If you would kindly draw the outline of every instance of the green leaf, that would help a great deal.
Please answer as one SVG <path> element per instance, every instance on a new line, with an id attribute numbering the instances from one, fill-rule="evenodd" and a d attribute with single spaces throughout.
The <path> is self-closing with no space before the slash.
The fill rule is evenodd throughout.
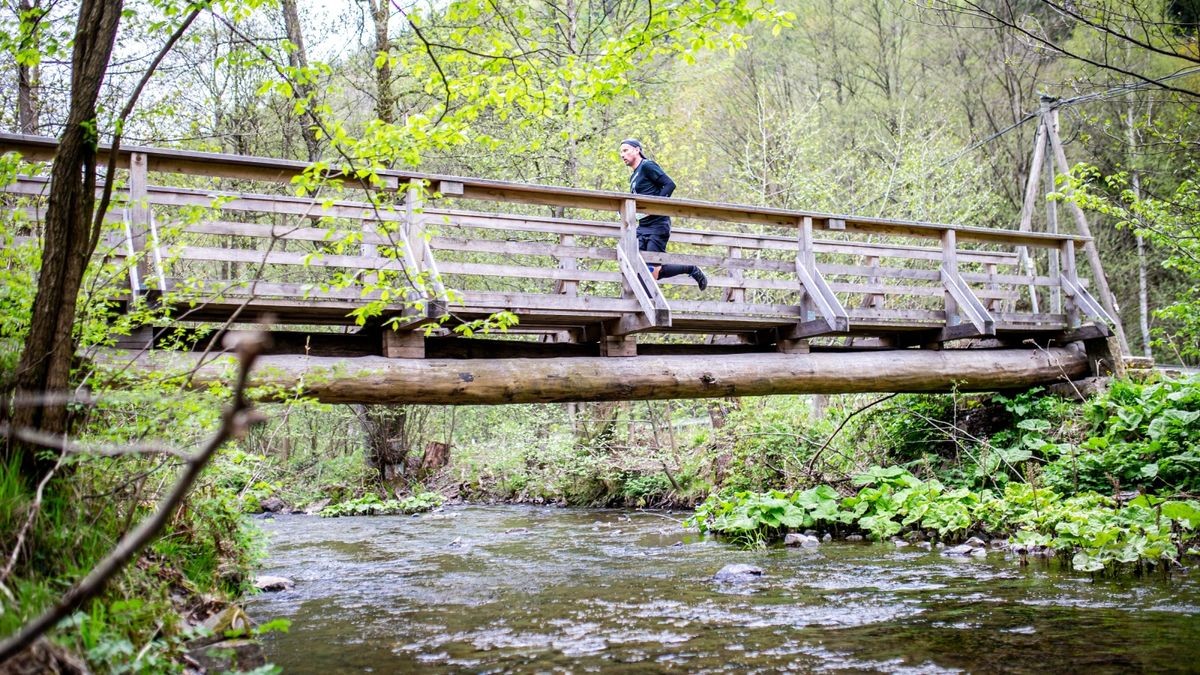
<path id="1" fill-rule="evenodd" d="M 1161 512 L 1164 517 L 1180 522 L 1190 529 L 1194 529 L 1200 526 L 1200 502 L 1193 500 L 1186 501 L 1174 501 L 1164 502 L 1161 507 Z"/>
<path id="2" fill-rule="evenodd" d="M 1084 552 L 1079 552 L 1073 557 L 1072 562 L 1073 568 L 1079 571 L 1090 572 L 1096 572 L 1104 569 L 1104 564 L 1097 558 L 1091 556 Z"/>

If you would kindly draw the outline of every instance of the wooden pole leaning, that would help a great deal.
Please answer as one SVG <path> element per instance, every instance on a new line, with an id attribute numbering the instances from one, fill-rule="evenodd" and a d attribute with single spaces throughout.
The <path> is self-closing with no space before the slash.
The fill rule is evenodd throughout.
<path id="1" fill-rule="evenodd" d="M 1080 234 L 1085 237 L 1084 247 L 1096 286 L 1097 293 L 1101 305 L 1110 317 L 1123 354 L 1129 354 L 1129 348 L 1124 332 L 1097 248 L 1093 239 L 1087 219 L 1081 208 L 1073 202 L 1068 202 Z M 1058 125 L 1057 110 L 1052 108 L 1047 125 L 1049 140 L 1059 171 L 1064 174 L 1070 174 L 1070 169 L 1057 129 Z"/>

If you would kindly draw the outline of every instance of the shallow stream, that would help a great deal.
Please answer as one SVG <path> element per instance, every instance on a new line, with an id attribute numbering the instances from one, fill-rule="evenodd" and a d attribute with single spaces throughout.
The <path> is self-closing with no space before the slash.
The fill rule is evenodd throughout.
<path id="1" fill-rule="evenodd" d="M 294 589 L 254 597 L 248 609 L 255 619 L 290 618 L 291 631 L 266 638 L 267 657 L 290 674 L 429 672 L 909 672 L 1200 672 L 1200 574 L 1101 580 L 1043 563 L 1023 567 L 999 551 L 984 558 L 953 559 L 922 549 L 836 541 L 815 548 L 744 551 L 681 529 L 677 514 L 503 506 L 459 506 L 413 517 L 316 518 L 291 515 L 262 523 L 271 538 L 266 573 L 294 579 Z M 750 583 L 713 582 L 716 571 L 733 562 L 759 566 L 766 574 Z"/>

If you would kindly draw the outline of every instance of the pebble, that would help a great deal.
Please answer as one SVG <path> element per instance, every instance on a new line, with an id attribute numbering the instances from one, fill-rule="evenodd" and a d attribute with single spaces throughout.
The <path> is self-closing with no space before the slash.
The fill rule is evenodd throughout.
<path id="1" fill-rule="evenodd" d="M 785 536 L 784 541 L 785 546 L 800 547 L 815 547 L 819 545 L 819 540 L 814 536 L 807 534 L 790 533 Z"/>
<path id="2" fill-rule="evenodd" d="M 725 566 L 714 575 L 713 579 L 717 581 L 736 582 L 741 582 L 755 580 L 762 577 L 764 573 L 762 569 L 748 564 L 731 564 Z"/>
<path id="3" fill-rule="evenodd" d="M 254 586 L 259 590 L 265 592 L 271 592 L 287 590 L 294 586 L 294 582 L 290 579 L 284 577 L 265 575 L 255 579 Z"/>

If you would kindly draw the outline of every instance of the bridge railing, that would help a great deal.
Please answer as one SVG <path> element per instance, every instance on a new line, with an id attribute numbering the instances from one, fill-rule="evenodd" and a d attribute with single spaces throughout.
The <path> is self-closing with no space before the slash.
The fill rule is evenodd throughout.
<path id="1" fill-rule="evenodd" d="M 882 340 L 891 344 L 937 342 L 963 337 L 1074 330 L 1085 316 L 1110 321 L 1088 293 L 1074 266 L 1074 250 L 1082 237 L 844 216 L 383 170 L 372 187 L 373 201 L 290 196 L 288 181 L 305 170 L 304 163 L 148 148 L 129 148 L 119 155 L 124 183 L 108 218 L 119 224 L 107 254 L 136 261 L 129 278 L 133 294 L 170 292 L 182 321 L 258 321 L 269 315 L 282 323 L 347 325 L 371 302 L 397 330 L 384 332 L 385 354 L 420 356 L 426 325 L 449 314 L 451 324 L 475 321 L 504 309 L 522 319 L 514 334 L 533 332 L 555 341 L 600 342 L 604 353 L 633 353 L 633 334 L 697 333 L 745 342 L 776 344 L 782 349 L 805 348 L 809 339 Z M 669 254 L 637 252 L 635 212 L 673 216 L 675 223 Z M 711 289 L 701 294 L 687 277 L 655 282 L 644 263 L 695 263 L 708 271 Z M 25 205 L 10 204 L 37 222 L 46 179 L 28 176 L 5 188 L 10 196 L 24 196 Z M 50 139 L 0 135 L 0 150 L 16 150 L 32 160 L 48 160 L 55 146 Z M 1017 265 L 1020 249 L 1044 250 L 1045 272 L 1030 273 Z"/>

